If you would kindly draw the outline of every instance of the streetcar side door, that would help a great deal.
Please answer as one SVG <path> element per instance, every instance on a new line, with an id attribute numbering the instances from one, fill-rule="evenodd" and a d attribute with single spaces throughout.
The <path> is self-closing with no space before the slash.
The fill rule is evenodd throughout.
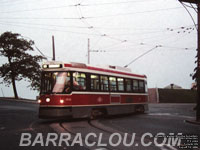
<path id="1" fill-rule="evenodd" d="M 121 101 L 121 96 L 115 92 L 117 92 L 117 78 L 115 77 L 109 77 L 109 84 L 110 88 L 108 89 L 110 89 L 109 93 L 110 97 L 110 102 L 111 104 L 116 103 L 120 103 Z"/>

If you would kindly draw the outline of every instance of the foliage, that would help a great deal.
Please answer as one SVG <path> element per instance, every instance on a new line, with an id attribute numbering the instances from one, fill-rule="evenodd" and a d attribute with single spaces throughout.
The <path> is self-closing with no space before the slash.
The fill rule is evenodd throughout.
<path id="1" fill-rule="evenodd" d="M 7 84 L 8 86 L 12 83 L 14 89 L 14 87 L 15 81 L 19 81 L 23 79 L 27 79 L 30 83 L 30 87 L 35 90 L 39 90 L 41 69 L 39 64 L 45 57 L 38 55 L 33 56 L 27 52 L 34 51 L 33 47 L 34 43 L 32 40 L 27 40 L 23 38 L 20 34 L 8 32 L 4 32 L 0 37 L 0 56 L 3 56 L 7 58 L 8 62 L 8 63 L 3 64 L 0 68 L 0 77 L 3 78 L 3 82 Z"/>

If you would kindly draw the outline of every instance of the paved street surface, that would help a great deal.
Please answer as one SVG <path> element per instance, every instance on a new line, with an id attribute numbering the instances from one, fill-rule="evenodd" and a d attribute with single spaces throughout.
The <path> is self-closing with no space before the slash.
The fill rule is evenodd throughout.
<path id="1" fill-rule="evenodd" d="M 195 118 L 195 113 L 193 110 L 194 104 L 149 104 L 149 112 L 142 114 L 123 115 L 117 116 L 111 116 L 104 118 L 99 118 L 96 120 L 88 121 L 87 119 L 65 120 L 44 120 L 38 119 L 38 104 L 34 103 L 20 102 L 0 99 L 0 150 L 33 149 L 42 150 L 46 149 L 51 150 L 59 150 L 63 149 L 76 150 L 92 149 L 101 150 L 111 149 L 120 150 L 130 149 L 135 150 L 181 150 L 181 147 L 167 145 L 167 144 L 160 146 L 154 144 L 154 138 L 150 135 L 154 136 L 161 132 L 167 136 L 170 132 L 175 136 L 179 133 L 189 136 L 195 135 L 200 137 L 200 126 L 192 124 L 186 123 L 185 120 L 191 120 Z M 68 143 L 62 142 L 61 146 L 58 146 L 59 140 L 56 141 L 56 146 L 51 142 L 49 142 L 49 146 L 41 146 L 41 140 L 46 140 L 48 133 L 60 135 L 64 133 L 71 136 Z M 42 139 L 38 138 L 39 141 L 32 146 L 19 146 L 22 134 L 23 133 L 28 133 L 31 137 L 31 145 L 36 139 L 38 133 L 42 134 Z M 80 146 L 80 143 L 73 143 L 75 138 L 83 141 L 87 140 L 90 145 L 83 142 L 83 146 Z M 123 140 L 126 139 L 125 143 L 130 143 L 132 139 L 134 133 L 134 144 L 127 146 L 124 145 Z M 145 144 L 153 143 L 146 147 L 142 145 L 141 140 L 142 136 Z M 115 146 L 111 145 L 116 144 L 119 140 L 121 134 L 122 142 Z M 81 135 L 81 139 L 77 138 L 79 133 Z M 162 142 L 163 136 L 157 142 Z M 108 142 L 111 138 L 113 143 Z M 195 143 L 200 144 L 197 139 Z M 184 146 L 182 140 L 181 142 L 182 147 Z M 67 144 L 71 145 L 74 144 L 74 146 L 68 146 Z M 90 133 L 93 133 L 89 136 L 86 136 Z M 185 148 L 185 150 L 189 150 L 190 148 Z M 190 139 L 189 143 L 193 142 Z M 149 133 L 145 136 L 143 135 Z"/>

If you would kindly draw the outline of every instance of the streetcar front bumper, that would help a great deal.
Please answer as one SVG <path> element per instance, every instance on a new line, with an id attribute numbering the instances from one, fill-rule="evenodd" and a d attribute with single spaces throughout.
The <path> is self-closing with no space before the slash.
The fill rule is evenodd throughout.
<path id="1" fill-rule="evenodd" d="M 72 117 L 72 108 L 70 107 L 40 107 L 39 110 L 39 118 L 44 119 L 59 118 L 68 118 Z"/>

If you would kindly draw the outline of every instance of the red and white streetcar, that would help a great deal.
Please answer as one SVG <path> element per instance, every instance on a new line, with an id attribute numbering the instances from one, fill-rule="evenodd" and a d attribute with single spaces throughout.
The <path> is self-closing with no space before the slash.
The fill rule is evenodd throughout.
<path id="1" fill-rule="evenodd" d="M 148 100 L 147 85 L 146 76 L 144 75 L 133 74 L 130 69 L 121 67 L 114 66 L 100 67 L 96 67 L 80 63 L 66 63 L 54 61 L 50 61 L 42 65 L 43 69 L 42 73 L 41 88 L 40 95 L 38 101 L 40 103 L 39 112 L 39 117 L 42 118 L 61 118 L 59 117 L 85 118 L 87 117 L 92 118 L 100 114 L 112 115 L 119 114 L 132 113 L 136 111 L 144 112 L 144 111 L 148 110 Z"/>

